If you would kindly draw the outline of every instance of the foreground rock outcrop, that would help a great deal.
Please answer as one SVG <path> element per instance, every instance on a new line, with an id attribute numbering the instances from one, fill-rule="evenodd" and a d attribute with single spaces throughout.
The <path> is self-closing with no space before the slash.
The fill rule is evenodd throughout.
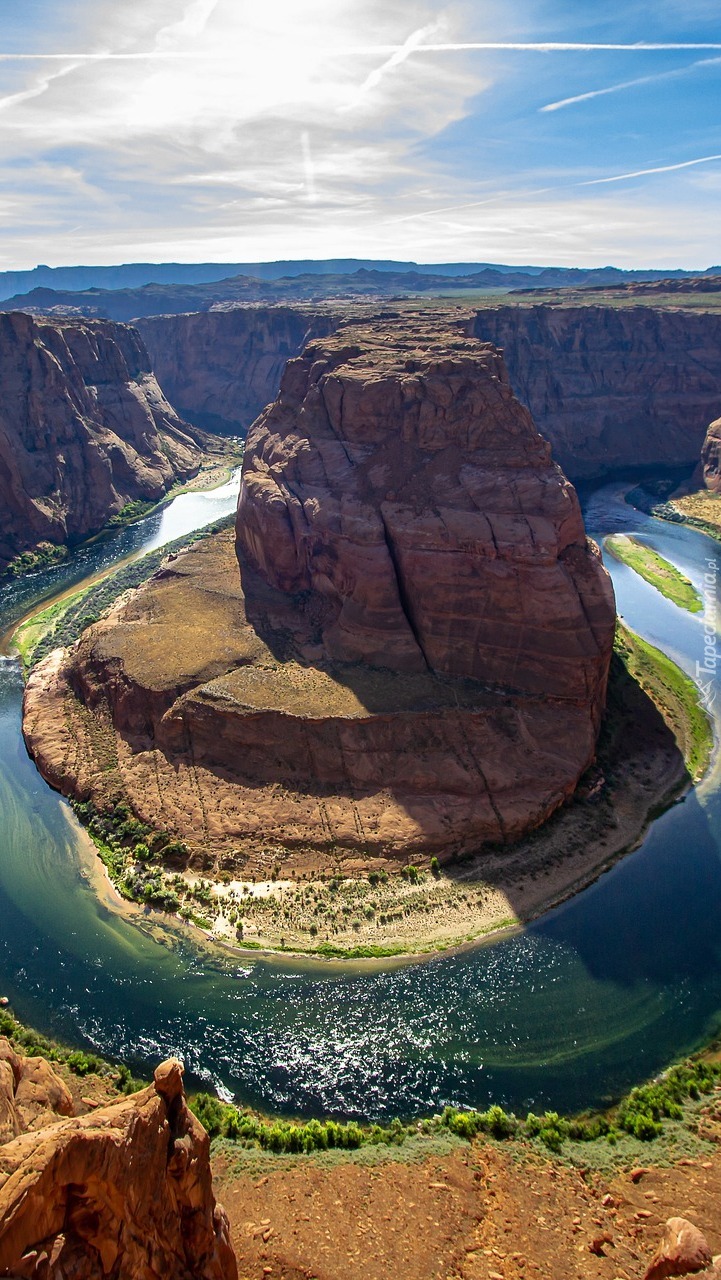
<path id="1" fill-rule="evenodd" d="M 550 442 L 559 464 L 574 481 L 640 468 L 696 467 L 708 423 L 717 414 L 721 396 L 721 314 L 636 306 L 496 306 L 478 312 L 472 327 L 477 337 L 501 347 L 514 391 L 529 408 L 539 429 Z"/>
<path id="2" fill-rule="evenodd" d="M 287 359 L 298 355 L 308 341 L 333 332 L 341 317 L 330 310 L 299 306 L 239 307 L 228 310 L 141 318 L 135 322 L 150 352 L 153 369 L 165 394 L 184 416 L 202 428 L 219 433 L 244 433 L 261 410 L 275 397 Z"/>
<path id="3" fill-rule="evenodd" d="M 328 857 L 452 855 L 487 841 L 507 842 L 540 823 L 570 795 L 595 753 L 616 618 L 610 581 L 585 533 L 576 496 L 510 388 L 499 353 L 432 317 L 370 322 L 311 345 L 287 367 L 278 399 L 255 424 L 248 439 L 237 525 L 242 587 L 231 545 L 223 534 L 179 557 L 84 636 L 72 654 L 55 653 L 33 673 L 25 694 L 25 738 L 44 775 L 60 789 L 106 806 L 125 794 L 142 820 L 181 836 L 225 865 L 266 862 L 291 851 L 295 868 Z"/>
<path id="4" fill-rule="evenodd" d="M 703 481 L 707 489 L 715 493 L 721 493 L 721 418 L 717 418 L 708 428 L 701 453 L 701 466 Z"/>
<path id="5" fill-rule="evenodd" d="M 154 1086 L 88 1114 L 47 1124 L 38 1130 L 22 1132 L 0 1147 L 0 1275 L 23 1280 L 96 1280 L 100 1277 L 124 1280 L 237 1280 L 237 1267 L 230 1243 L 228 1219 L 213 1195 L 207 1134 L 185 1104 L 181 1064 L 172 1060 L 156 1069 Z"/>
<path id="6" fill-rule="evenodd" d="M 147 351 L 135 330 L 110 322 L 40 320 L 19 312 L 0 316 L 0 570 L 18 554 L 43 542 L 58 544 L 77 541 L 97 531 L 131 500 L 158 500 L 176 479 L 194 475 L 200 465 L 201 451 L 190 429 L 177 415 L 163 395 L 152 372 Z"/>

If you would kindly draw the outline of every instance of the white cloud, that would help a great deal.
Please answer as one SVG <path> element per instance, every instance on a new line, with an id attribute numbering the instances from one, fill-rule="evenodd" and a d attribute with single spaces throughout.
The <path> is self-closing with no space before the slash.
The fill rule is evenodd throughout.
<path id="1" fill-rule="evenodd" d="M 610 178 L 591 165 L 583 171 L 539 153 L 531 169 L 515 166 L 504 132 L 513 114 L 539 121 L 527 85 L 550 67 L 581 69 L 600 52 L 601 64 L 653 71 L 656 52 L 701 47 L 695 44 L 631 44 L 465 39 L 468 34 L 526 35 L 521 7 L 502 18 L 489 0 L 448 8 L 434 0 L 274 0 L 273 6 L 250 6 L 235 0 L 123 0 L 80 0 L 62 9 L 63 36 L 44 40 L 51 63 L 0 62 L 0 181 L 16 197 L 2 207 L 3 253 L 23 266 L 41 261 L 103 261 L 145 257 L 224 259 L 343 255 L 499 257 L 528 261 L 531 254 L 596 253 L 615 256 L 605 230 L 591 232 L 590 205 L 570 198 L 568 189 L 579 177 L 599 186 L 597 207 L 608 212 L 602 187 L 646 174 L 627 151 Z M 707 226 L 703 207 L 678 216 L 678 197 L 670 230 L 692 246 L 696 224 Z M 630 224 L 620 218 L 615 257 L 623 252 L 623 234 L 638 243 Z M 521 213 L 522 202 L 539 212 L 539 227 Z M 716 141 L 690 144 L 711 153 Z M 641 155 L 665 154 L 656 144 Z"/>
<path id="2" fill-rule="evenodd" d="M 156 48 L 159 52 L 165 49 L 171 49 L 176 42 L 188 39 L 196 39 L 204 33 L 210 19 L 217 8 L 219 0 L 194 0 L 188 6 L 181 20 L 161 28 L 156 38 Z"/>

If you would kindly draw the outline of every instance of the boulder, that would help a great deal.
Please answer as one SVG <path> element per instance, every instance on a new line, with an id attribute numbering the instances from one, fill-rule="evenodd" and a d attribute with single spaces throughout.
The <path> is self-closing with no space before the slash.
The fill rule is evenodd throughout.
<path id="1" fill-rule="evenodd" d="M 712 1265 L 712 1254 L 704 1235 L 697 1227 L 682 1217 L 673 1217 L 667 1221 L 664 1235 L 658 1249 L 644 1275 L 644 1280 L 667 1280 L 672 1277 L 682 1277 L 700 1273 L 707 1274 Z"/>
<path id="2" fill-rule="evenodd" d="M 4 1142 L 30 1129 L 39 1128 L 53 1121 L 58 1116 L 70 1116 L 75 1113 L 72 1096 L 66 1084 L 51 1065 L 42 1057 L 26 1057 L 17 1053 L 6 1038 L 0 1038 L 0 1142 Z"/>

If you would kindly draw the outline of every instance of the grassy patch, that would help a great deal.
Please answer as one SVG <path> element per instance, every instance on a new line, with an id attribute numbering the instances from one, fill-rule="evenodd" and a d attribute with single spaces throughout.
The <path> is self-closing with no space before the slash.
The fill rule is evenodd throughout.
<path id="1" fill-rule="evenodd" d="M 18 628 L 13 638 L 26 672 L 56 648 L 73 645 L 86 628 L 98 620 L 124 592 L 138 587 L 156 572 L 168 555 L 177 554 L 208 535 L 219 532 L 232 524 L 234 516 L 230 515 L 206 527 L 154 550 L 107 575 L 97 582 L 57 601 L 35 614 Z"/>
<path id="2" fill-rule="evenodd" d="M 699 593 L 690 581 L 674 566 L 662 558 L 658 553 L 635 538 L 622 534 L 616 534 L 606 538 L 604 542 L 605 547 L 615 558 L 628 566 L 674 604 L 693 613 L 702 612 L 703 602 Z"/>
<path id="3" fill-rule="evenodd" d="M 615 651 L 621 658 L 628 671 L 655 703 L 674 732 L 690 775 L 697 782 L 707 770 L 713 749 L 713 734 L 710 720 L 699 702 L 698 689 L 692 680 L 667 656 L 631 631 L 619 621 L 616 630 Z"/>
<path id="4" fill-rule="evenodd" d="M 112 529 L 125 526 L 135 522 L 151 512 L 157 505 L 157 501 L 137 499 L 126 503 L 123 508 L 109 519 L 106 527 Z"/>

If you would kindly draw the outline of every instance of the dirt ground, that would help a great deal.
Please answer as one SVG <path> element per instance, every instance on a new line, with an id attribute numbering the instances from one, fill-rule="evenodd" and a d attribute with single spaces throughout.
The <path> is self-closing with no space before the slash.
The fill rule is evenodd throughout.
<path id="1" fill-rule="evenodd" d="M 314 1158 L 293 1165 L 239 1173 L 223 1152 L 214 1159 L 216 1193 L 229 1212 L 241 1280 L 345 1280 L 352 1275 L 367 1280 L 520 1280 L 523 1276 L 552 1280 L 640 1280 L 671 1216 L 685 1216 L 703 1231 L 714 1254 L 721 1252 L 721 1152 L 712 1147 L 708 1158 L 685 1158 L 668 1168 L 648 1168 L 634 1181 L 629 1170 L 608 1174 L 579 1170 L 515 1148 L 481 1142 L 413 1163 L 384 1162 L 371 1167 L 347 1161 L 329 1168 Z"/>

